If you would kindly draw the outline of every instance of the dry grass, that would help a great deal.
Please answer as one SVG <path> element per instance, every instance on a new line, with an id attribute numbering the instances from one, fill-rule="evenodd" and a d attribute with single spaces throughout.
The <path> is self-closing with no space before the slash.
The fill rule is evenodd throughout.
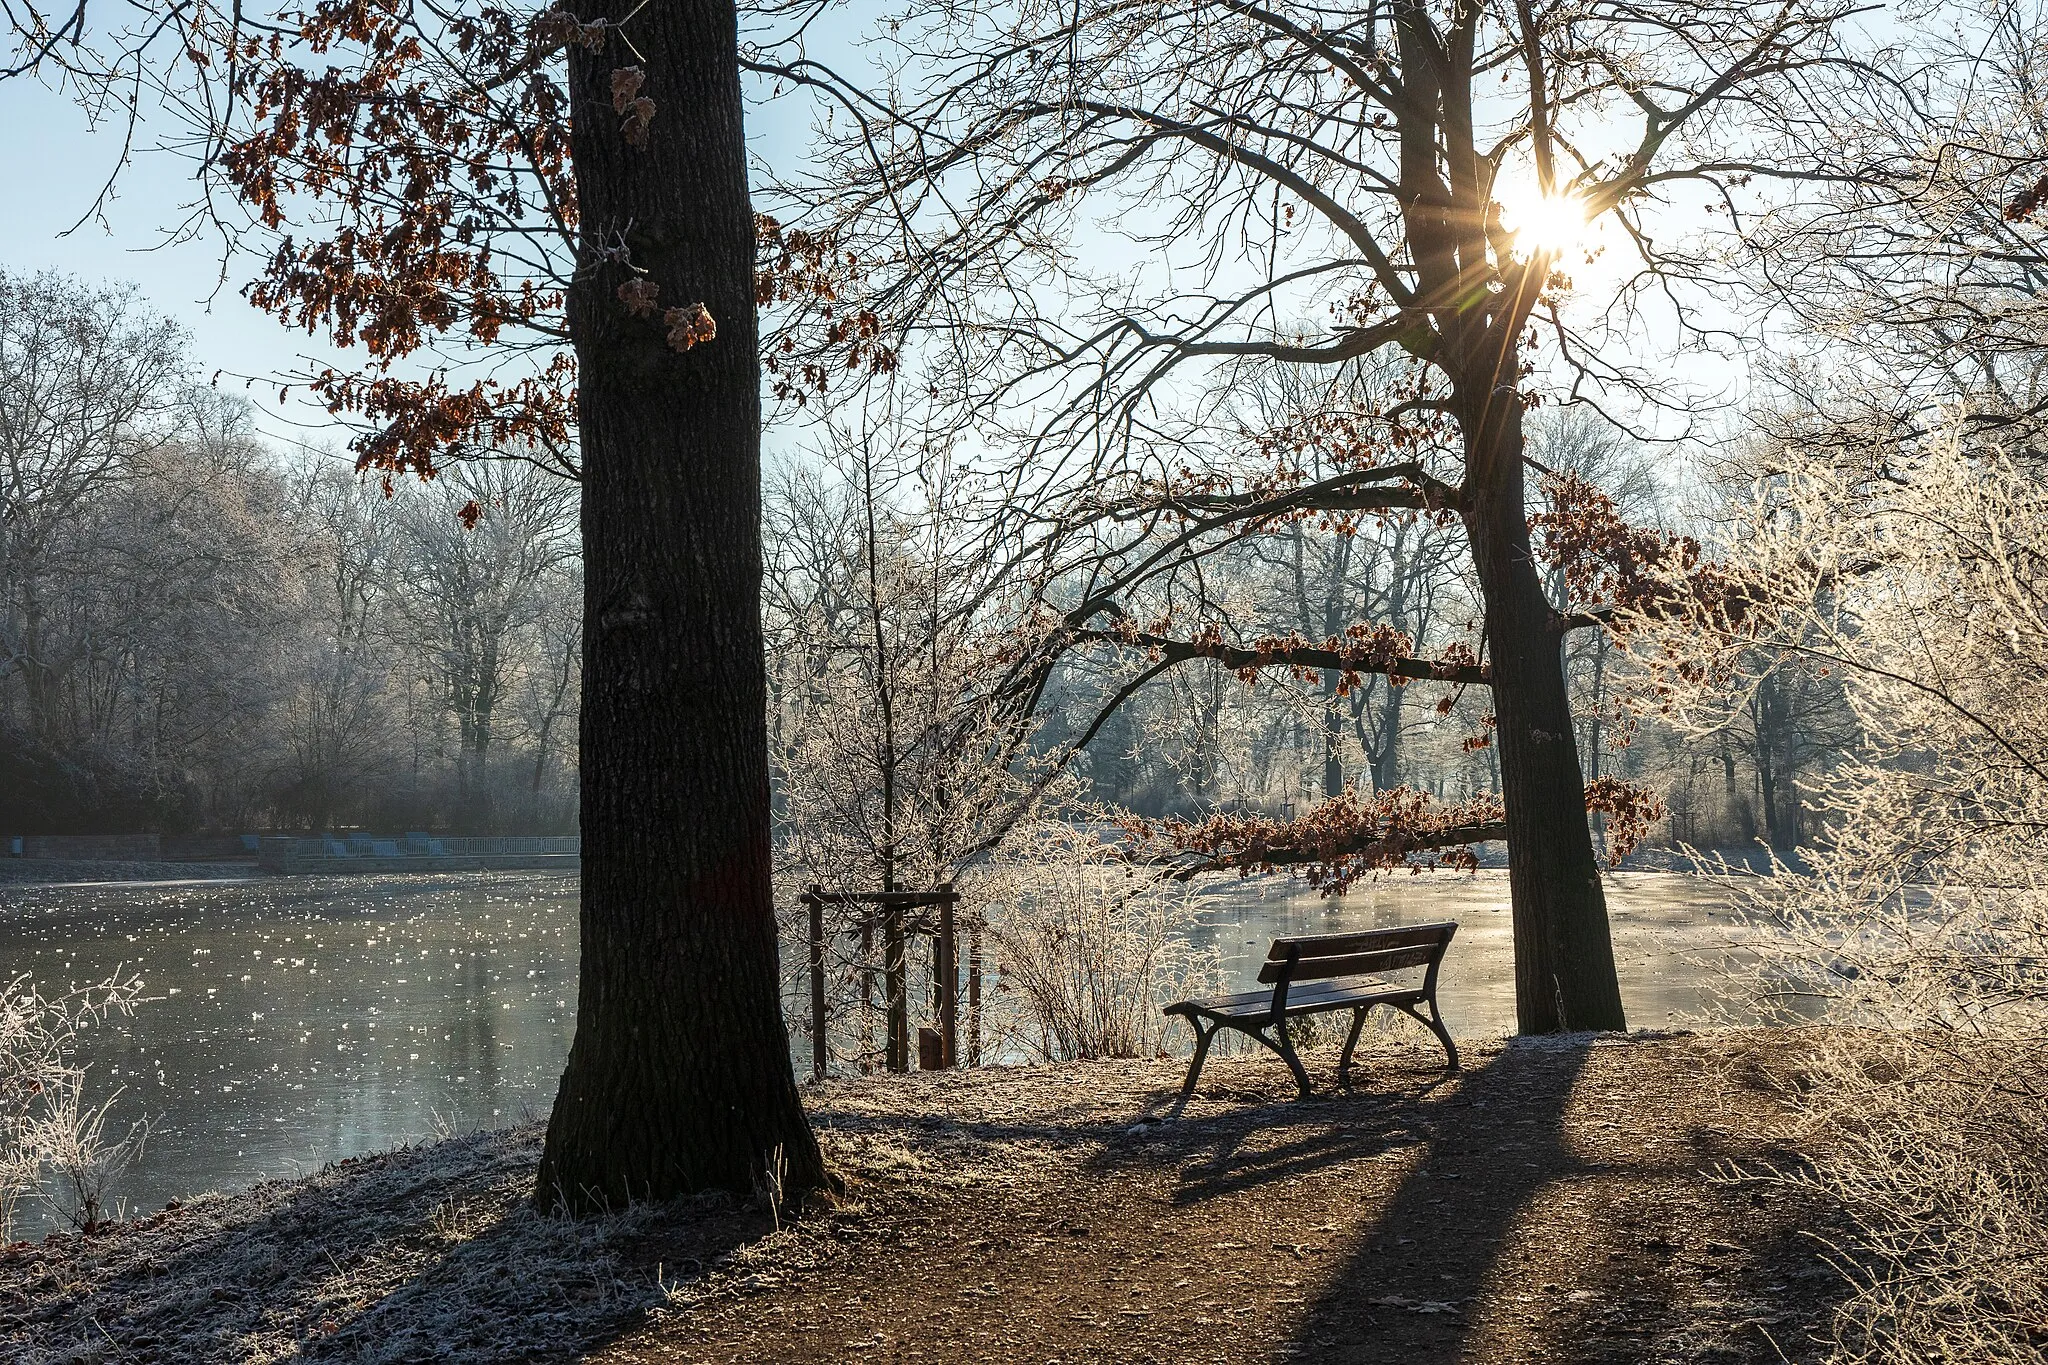
<path id="1" fill-rule="evenodd" d="M 1837 1210 L 1841 1229 L 1829 1240 L 1830 1259 L 1854 1288 L 1832 1321 L 1833 1361 L 1856 1365 L 2030 1365 L 2048 1358 L 2048 1153 L 2041 1140 L 2048 1113 L 2048 1067 L 2037 1048 L 2015 1048 L 2005 1040 L 1862 1030 L 1816 1030 L 1795 1103 L 1807 1164 L 1763 1173 L 1763 1182 L 1812 1194 Z"/>
<path id="2" fill-rule="evenodd" d="M 90 1105 L 85 1098 L 86 1072 L 75 1060 L 81 1031 L 115 1014 L 129 1013 L 140 996 L 140 982 L 119 976 L 57 995 L 44 995 L 26 975 L 0 981 L 0 1242 L 8 1239 L 20 1200 L 43 1192 L 73 1226 L 95 1231 L 107 1213 L 108 1188 L 139 1154 L 148 1129 L 145 1122 L 130 1123 L 124 1136 L 112 1111 L 119 1092 Z"/>
<path id="3" fill-rule="evenodd" d="M 1828 1000 L 1831 1025 L 1806 1031 L 1806 1062 L 1790 1099 L 1808 1162 L 1792 1172 L 1764 1172 L 1765 1183 L 1793 1187 L 1831 1203 L 1839 1226 L 1832 1257 L 1857 1290 L 1842 1306 L 1833 1327 L 1835 1365 L 2034 1365 L 2048 1356 L 2048 1112 L 2048 894 L 2015 848 L 1996 860 L 1959 858 L 1928 876 L 1917 853 L 1935 838 L 1879 806 L 1814 857 L 1812 874 L 1780 873 L 1745 885 L 1742 899 L 1764 942 L 1761 990 L 1798 990 Z M 1879 804 L 1894 794 L 1893 774 L 1880 774 L 1856 790 Z"/>
<path id="4" fill-rule="evenodd" d="M 1162 1013 L 1163 1005 L 1216 990 L 1221 977 L 1214 952 L 1194 949 L 1189 942 L 1204 907 L 1201 893 L 1157 870 L 1134 868 L 1101 839 L 1063 829 L 1034 831 L 1034 838 L 991 863 L 971 885 L 985 908 L 994 972 L 986 1023 L 996 1055 L 1020 1056 L 1037 1062 L 1156 1056 L 1186 1026 Z"/>

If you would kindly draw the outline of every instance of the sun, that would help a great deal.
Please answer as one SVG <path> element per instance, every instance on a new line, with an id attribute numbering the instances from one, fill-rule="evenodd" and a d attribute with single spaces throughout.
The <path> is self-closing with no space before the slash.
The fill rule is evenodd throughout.
<path id="1" fill-rule="evenodd" d="M 1528 253 L 1558 256 L 1584 246 L 1590 238 L 1592 230 L 1586 203 L 1578 196 L 1568 193 L 1545 195 L 1532 191 L 1522 195 L 1512 194 L 1505 185 L 1500 198 L 1502 222 L 1514 234 L 1518 248 Z"/>

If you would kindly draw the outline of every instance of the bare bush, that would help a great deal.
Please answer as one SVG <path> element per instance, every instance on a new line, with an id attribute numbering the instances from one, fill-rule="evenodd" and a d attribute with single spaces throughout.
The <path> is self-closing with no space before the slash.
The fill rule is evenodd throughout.
<path id="1" fill-rule="evenodd" d="M 1767 1174 L 1828 1195 L 1848 1228 L 1835 1257 L 1855 1287 L 1836 1319 L 1836 1360 L 1877 1365 L 2040 1360 L 2048 1311 L 2048 1166 L 2039 1137 L 2048 1126 L 2048 831 L 2039 814 L 2048 804 L 2048 517 L 2040 469 L 1959 435 L 1960 423 L 1941 437 L 1903 447 L 1872 440 L 1867 464 L 1769 451 L 1755 497 L 1730 539 L 1754 609 L 1711 634 L 1728 653 L 1697 668 L 1700 635 L 1649 641 L 1682 715 L 1705 716 L 1722 678 L 1754 687 L 1750 658 L 1791 655 L 1840 677 L 1866 741 L 1861 759 L 1839 765 L 1805 793 L 1824 837 L 1801 851 L 1804 865 L 1743 883 L 1747 909 L 1782 947 L 1763 964 L 1772 989 L 1824 998 L 1832 1028 L 1819 1030 L 1798 1096 L 1808 1125 L 1808 1164 Z"/>
<path id="2" fill-rule="evenodd" d="M 1212 987 L 1222 974 L 1214 952 L 1191 944 L 1200 908 L 1200 894 L 1152 869 L 1131 865 L 1086 832 L 1056 825 L 1031 832 L 977 878 L 973 891 L 985 908 L 999 976 L 989 1028 L 1004 1048 L 1038 1059 L 1061 1060 L 1153 1056 L 1162 1049 L 1168 1024 L 1162 1006 Z"/>
<path id="3" fill-rule="evenodd" d="M 82 1094 L 82 1073 L 60 1081 L 46 1092 L 48 1099 L 36 1135 L 42 1166 L 54 1187 L 44 1190 L 45 1197 L 73 1227 L 88 1234 L 100 1231 L 107 1223 L 121 1221 L 122 1211 L 110 1194 L 122 1175 L 140 1159 L 150 1129 L 147 1119 L 131 1120 L 124 1135 L 114 1136 L 108 1127 L 119 1090 L 97 1105 L 87 1105 Z"/>
<path id="4" fill-rule="evenodd" d="M 108 1139 L 107 1128 L 113 1097 L 94 1108 L 83 1103 L 84 1070 L 75 1060 L 80 1031 L 112 1015 L 130 1012 L 140 995 L 140 982 L 119 976 L 57 996 L 45 996 L 25 973 L 0 985 L 0 1241 L 7 1241 L 20 1200 L 42 1189 L 46 1178 L 54 1174 L 61 1183 L 56 1198 L 74 1201 L 61 1207 L 74 1224 L 92 1231 L 102 1221 L 108 1187 L 140 1152 L 145 1126 L 137 1124 L 124 1139 Z"/>
<path id="5" fill-rule="evenodd" d="M 1835 1320 L 1836 1360 L 1879 1365 L 2040 1360 L 2048 1308 L 2048 1164 L 2038 1137 L 2046 1108 L 2041 1062 L 2009 1041 L 1862 1030 L 1829 1038 L 1818 1057 L 1804 1107 L 1815 1157 L 1811 1167 L 1771 1171 L 1767 1178 L 1831 1195 L 1846 1216 L 1849 1234 L 1833 1240 L 1830 1257 L 1856 1287 Z"/>

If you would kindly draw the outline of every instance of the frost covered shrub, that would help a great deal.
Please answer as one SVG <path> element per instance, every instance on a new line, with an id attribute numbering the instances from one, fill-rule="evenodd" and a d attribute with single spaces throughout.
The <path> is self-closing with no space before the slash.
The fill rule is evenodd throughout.
<path id="1" fill-rule="evenodd" d="M 60 1209 L 72 1223 L 90 1232 L 105 1218 L 108 1188 L 140 1152 L 145 1126 L 137 1124 L 119 1138 L 108 1135 L 112 1098 L 95 1107 L 84 1103 L 85 1071 L 75 1061 L 78 1033 L 89 1024 L 132 1009 L 141 989 L 137 981 L 119 978 L 54 997 L 44 996 L 25 974 L 0 985 L 0 1243 L 10 1239 L 13 1219 L 21 1200 L 54 1180 Z"/>
<path id="2" fill-rule="evenodd" d="M 987 1016 L 1000 1046 L 1042 1061 L 1155 1056 L 1167 1038 L 1163 1005 L 1213 988 L 1221 973 L 1213 951 L 1195 949 L 1190 938 L 1200 911 L 1199 894 L 1154 869 L 1131 865 L 1086 832 L 1054 824 L 1016 842 L 972 882 L 972 893 L 987 918 L 987 934 L 996 973 L 993 1007 Z"/>
<path id="3" fill-rule="evenodd" d="M 1747 908 L 1785 947 L 1765 966 L 1775 985 L 1826 999 L 1829 1027 L 1817 1029 L 1799 1098 L 1808 1131 L 1807 1166 L 1769 1174 L 1830 1197 L 1849 1233 L 1831 1249 L 1854 1289 L 1836 1318 L 1836 1360 L 1904 1365 L 1941 1361 L 2038 1362 L 2048 1341 L 2048 897 L 2048 488 L 2039 470 L 1952 437 L 1909 450 L 1887 449 L 1865 469 L 1777 454 L 1730 539 L 1749 611 L 1691 623 L 1688 634 L 1647 632 L 1639 655 L 1662 670 L 1680 714 L 1707 728 L 1723 684 L 1755 684 L 1743 661 L 1796 655 L 1839 676 L 1866 738 L 1859 760 L 1840 765 L 1804 794 L 1823 831 L 1794 868 L 1748 883 Z M 1726 647 L 1720 659 L 1699 658 L 1702 637 Z"/>

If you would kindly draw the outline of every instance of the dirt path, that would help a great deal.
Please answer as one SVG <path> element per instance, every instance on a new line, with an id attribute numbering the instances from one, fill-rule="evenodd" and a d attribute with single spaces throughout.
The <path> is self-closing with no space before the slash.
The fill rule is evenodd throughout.
<path id="1" fill-rule="evenodd" d="M 1461 1077 L 1441 1081 L 1426 1053 L 1401 1053 L 1348 1094 L 1304 1104 L 1287 1101 L 1285 1071 L 1258 1059 L 1216 1065 L 1181 1122 L 1138 1125 L 1178 1081 L 1178 1064 L 1106 1064 L 824 1089 L 817 1110 L 842 1145 L 908 1140 L 902 1188 L 834 1221 L 842 1251 L 800 1275 L 744 1275 L 592 1357 L 607 1362 L 1039 1362 L 1451 1361 L 1764 1361 L 1814 1359 L 1838 1280 L 1796 1230 L 1813 1215 L 1757 1188 L 1708 1179 L 1717 1164 L 1791 1159 L 1779 1146 L 1786 1115 L 1753 1066 L 1770 1045 L 1756 1035 L 1474 1050 Z M 918 1191 L 918 1175 L 943 1170 L 949 1158 L 989 1174 L 959 1188 Z"/>
<path id="2" fill-rule="evenodd" d="M 1303 1104 L 1278 1061 L 1215 1059 L 1184 1116 L 1156 1123 L 1180 1080 L 1181 1062 L 1114 1062 L 835 1082 L 805 1091 L 830 1159 L 850 1178 L 845 1200 L 776 1229 L 766 1208 L 714 1196 L 584 1221 L 537 1214 L 528 1202 L 541 1136 L 537 1127 L 452 1139 L 172 1208 L 103 1235 L 0 1246 L 0 1360 L 26 1365 L 318 1361 L 492 1365 L 507 1361 L 682 1362 L 1207 1365 L 1211 1362 L 1812 1362 L 1841 1282 L 1798 1231 L 1818 1218 L 1772 1188 L 1711 1179 L 1725 1162 L 1784 1162 L 1788 1116 L 1760 1071 L 1789 1067 L 1788 1034 L 1756 1033 L 1469 1046 L 1465 1072 L 1446 1078 L 1423 1049 L 1376 1052 L 1355 1089 Z M 1310 1072 L 1329 1085 L 1334 1047 L 1309 1053 Z"/>

